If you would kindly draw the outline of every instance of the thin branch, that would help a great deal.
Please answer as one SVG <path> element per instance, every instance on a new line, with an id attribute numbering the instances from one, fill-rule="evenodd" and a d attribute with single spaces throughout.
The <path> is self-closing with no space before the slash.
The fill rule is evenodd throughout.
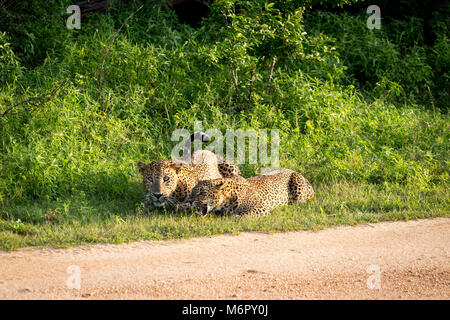
<path id="1" fill-rule="evenodd" d="M 9 107 L 3 112 L 2 117 L 4 117 L 8 113 L 14 108 L 22 104 L 28 103 L 33 105 L 37 107 L 41 107 L 41 105 L 46 103 L 48 102 L 55 97 L 57 93 L 68 81 L 71 82 L 76 78 L 74 77 L 73 77 L 68 80 L 69 79 L 64 79 L 60 84 L 60 85 L 55 88 L 45 100 L 39 102 L 41 103 L 39 104 L 34 103 L 34 101 L 43 99 L 45 95 L 43 95 L 36 97 L 32 97 L 24 100 Z"/>
<path id="2" fill-rule="evenodd" d="M 269 90 L 271 81 L 273 76 L 274 67 L 276 63 L 278 58 L 277 55 L 275 55 L 271 64 L 269 77 L 268 78 L 266 90 L 266 93 L 269 94 Z"/>
<path id="3" fill-rule="evenodd" d="M 304 10 L 305 12 L 305 7 L 302 7 L 299 15 L 300 20 L 303 16 Z"/>
<path id="4" fill-rule="evenodd" d="M 25 103 L 29 103 L 29 102 L 37 99 L 40 97 L 31 97 L 33 98 L 29 98 L 22 101 L 13 105 L 12 105 L 5 110 L 2 115 L 2 117 L 6 117 L 4 116 L 10 111 L 17 106 L 18 106 Z"/>
<path id="5" fill-rule="evenodd" d="M 255 67 L 253 66 L 251 70 L 251 74 L 250 81 L 249 97 L 248 98 L 250 103 L 252 100 L 252 92 L 253 88 L 254 76 Z"/>
<path id="6" fill-rule="evenodd" d="M 66 83 L 71 82 L 76 78 L 75 76 L 68 79 L 63 80 L 59 86 L 55 89 L 53 90 L 51 94 L 44 102 L 45 103 L 49 101 L 55 97 L 57 92 L 66 84 Z"/>
<path id="7" fill-rule="evenodd" d="M 233 68 L 232 71 L 232 72 L 234 83 L 235 88 L 237 97 L 238 97 L 239 100 L 240 98 L 238 83 L 238 79 L 237 70 Z"/>

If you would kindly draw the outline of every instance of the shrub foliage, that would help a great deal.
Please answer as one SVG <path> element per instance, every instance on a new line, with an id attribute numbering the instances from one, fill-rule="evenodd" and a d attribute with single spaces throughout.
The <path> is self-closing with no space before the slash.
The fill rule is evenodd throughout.
<path id="1" fill-rule="evenodd" d="M 377 184 L 385 187 L 402 185 L 416 191 L 448 184 L 449 134 L 448 102 L 449 98 L 449 37 L 445 15 L 437 15 L 434 24 L 436 40 L 431 44 L 425 44 L 423 18 L 413 17 L 383 22 L 382 30 L 369 30 L 366 26 L 367 13 L 363 10 L 349 13 L 357 1 L 329 1 L 333 10 L 325 10 L 323 1 L 246 1 L 225 0 L 212 2 L 210 15 L 196 28 L 178 23 L 174 12 L 161 6 L 160 1 L 141 1 L 129 1 L 114 7 L 106 14 L 90 14 L 83 17 L 80 30 L 65 29 L 67 1 L 30 1 L 29 5 L 13 4 L 3 7 L 0 40 L 0 113 L 0 178 L 0 203 L 10 205 L 29 201 L 56 200 L 62 197 L 87 197 L 103 199 L 140 198 L 142 191 L 134 163 L 169 157 L 172 146 L 170 135 L 175 128 L 193 129 L 194 122 L 199 119 L 205 128 L 217 128 L 224 131 L 228 128 L 278 128 L 281 133 L 280 165 L 302 171 L 316 185 L 340 182 Z M 257 166 L 243 165 L 244 175 L 258 174 Z M 24 24 L 11 23 L 21 17 Z"/>

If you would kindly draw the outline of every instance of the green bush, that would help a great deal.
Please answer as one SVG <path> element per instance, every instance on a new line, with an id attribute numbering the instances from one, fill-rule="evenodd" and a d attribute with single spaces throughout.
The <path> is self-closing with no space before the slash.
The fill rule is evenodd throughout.
<path id="1" fill-rule="evenodd" d="M 6 33 L 0 32 L 0 84 L 5 86 L 9 84 L 14 84 L 18 78 L 22 76 L 23 69 L 18 58 L 12 49 L 11 44 L 8 40 Z"/>
<path id="2" fill-rule="evenodd" d="M 430 64 L 433 68 L 434 75 L 433 88 L 432 92 L 436 97 L 436 105 L 441 106 L 445 105 L 449 106 L 450 96 L 450 41 L 449 37 L 444 35 L 440 35 L 435 43 L 432 48 L 432 53 L 429 57 Z"/>
<path id="3" fill-rule="evenodd" d="M 382 26 L 380 30 L 367 28 L 366 21 L 368 16 L 365 12 L 355 16 L 325 12 L 318 12 L 309 15 L 307 21 L 308 31 L 314 34 L 324 33 L 335 38 L 332 44 L 337 50 L 340 57 L 350 76 L 345 79 L 356 85 L 370 97 L 387 99 L 394 104 L 417 103 L 431 106 L 434 102 L 429 88 L 436 88 L 433 92 L 439 93 L 434 84 L 446 77 L 440 74 L 434 74 L 433 67 L 433 59 L 429 57 L 429 48 L 423 45 L 423 20 L 413 17 L 406 21 L 396 20 L 390 24 Z M 448 102 L 440 98 L 438 106 L 443 109 L 448 109 Z"/>
<path id="4" fill-rule="evenodd" d="M 372 183 L 383 186 L 402 185 L 420 190 L 448 183 L 448 115 L 438 110 L 429 112 L 430 90 L 436 90 L 436 85 L 447 85 L 448 38 L 440 37 L 433 48 L 433 64 L 427 57 L 427 49 L 411 44 L 410 33 L 402 41 L 411 46 L 405 51 L 382 31 L 366 29 L 364 17 L 323 13 L 309 15 L 304 27 L 302 7 L 269 4 L 264 1 L 241 3 L 238 13 L 232 0 L 212 3 L 211 14 L 198 29 L 178 24 L 172 12 L 162 10 L 159 3 L 148 3 L 118 31 L 127 17 L 139 7 L 139 2 L 121 6 L 105 15 L 95 14 L 83 21 L 81 30 L 67 31 L 38 50 L 53 47 L 43 63 L 23 69 L 2 34 L 2 71 L 5 76 L 0 96 L 1 112 L 18 102 L 31 97 L 40 98 L 16 106 L 0 120 L 0 203 L 16 203 L 86 196 L 98 199 L 139 198 L 142 193 L 135 162 L 169 157 L 173 143 L 168 139 L 175 128 L 193 129 L 195 120 L 201 120 L 205 128 L 218 128 L 224 132 L 227 128 L 279 128 L 282 134 L 280 165 L 302 171 L 316 185 L 339 181 Z M 241 167 L 246 176 L 258 173 L 256 166 L 246 165 Z M 40 53 L 23 51 L 25 60 L 35 62 Z M 54 19 L 55 26 L 65 19 L 62 13 Z M 436 96 L 435 104 L 444 96 Z"/>
<path id="5" fill-rule="evenodd" d="M 49 0 L 45 1 L 35 0 L 22 1 L 6 0 L 2 0 L 0 7 L 0 30 L 7 33 L 10 39 L 13 39 L 12 44 L 17 56 L 21 58 L 23 65 L 27 67 L 32 67 L 40 65 L 47 57 L 63 54 L 62 48 L 65 41 L 71 38 L 72 34 L 66 27 L 66 20 L 70 15 L 66 13 L 66 9 L 72 2 L 68 0 Z"/>

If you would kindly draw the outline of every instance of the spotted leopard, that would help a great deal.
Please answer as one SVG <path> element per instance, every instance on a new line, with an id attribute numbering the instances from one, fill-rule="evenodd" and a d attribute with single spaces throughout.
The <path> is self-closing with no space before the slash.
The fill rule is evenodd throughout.
<path id="1" fill-rule="evenodd" d="M 279 169 L 247 179 L 241 177 L 225 178 L 221 178 L 199 182 L 192 190 L 187 201 L 192 205 L 190 206 L 197 208 L 199 213 L 204 215 L 212 211 L 242 215 L 266 215 L 270 213 L 270 210 L 281 205 L 293 203 L 303 203 L 314 197 L 314 191 L 310 183 L 300 173 L 287 169 Z"/>
<path id="2" fill-rule="evenodd" d="M 215 154 L 209 151 L 204 150 L 200 150 L 193 153 L 191 163 L 186 163 L 181 161 L 165 160 L 159 160 L 146 164 L 138 161 L 137 166 L 142 177 L 144 185 L 147 191 L 145 205 L 150 210 L 166 205 L 177 210 L 190 208 L 185 201 L 193 188 L 201 181 L 233 176 L 241 173 L 239 168 L 235 165 L 224 160 L 220 162 Z"/>

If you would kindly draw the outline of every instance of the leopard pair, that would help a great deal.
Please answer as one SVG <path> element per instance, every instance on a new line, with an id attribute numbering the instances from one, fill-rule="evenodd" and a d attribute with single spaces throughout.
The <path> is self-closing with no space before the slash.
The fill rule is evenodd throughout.
<path id="1" fill-rule="evenodd" d="M 238 166 L 206 150 L 201 150 L 193 153 L 189 161 L 158 160 L 148 164 L 138 162 L 138 167 L 143 179 L 143 183 L 147 190 L 145 205 L 150 209 L 155 209 L 166 205 L 177 210 L 196 209 L 199 213 L 204 215 L 211 212 L 232 213 L 242 215 L 264 215 L 269 214 L 271 209 L 281 205 L 295 203 L 303 203 L 314 197 L 314 191 L 310 183 L 300 173 L 287 169 L 280 169 L 246 179 L 242 177 Z M 196 137 L 192 134 L 191 141 Z"/>

